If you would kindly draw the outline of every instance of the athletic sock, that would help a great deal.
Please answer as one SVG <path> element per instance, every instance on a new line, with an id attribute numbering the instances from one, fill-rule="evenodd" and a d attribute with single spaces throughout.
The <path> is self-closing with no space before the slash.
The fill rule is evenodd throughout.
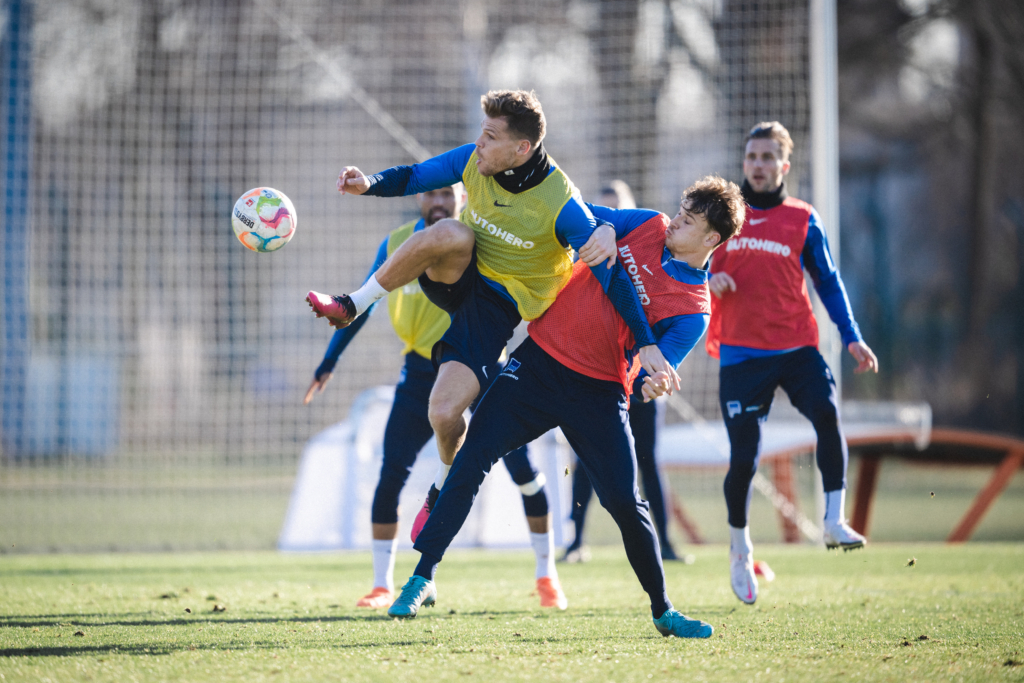
<path id="1" fill-rule="evenodd" d="M 421 553 L 421 557 L 414 571 L 414 576 L 419 576 L 428 580 L 433 581 L 435 576 L 440 559 L 426 553 Z"/>
<path id="2" fill-rule="evenodd" d="M 557 571 L 555 565 L 553 547 L 553 534 L 549 531 L 544 533 L 538 533 L 530 532 L 530 536 L 531 544 L 534 550 L 536 559 L 536 579 L 547 577 L 557 579 Z"/>
<path id="3" fill-rule="evenodd" d="M 394 592 L 393 574 L 398 540 L 396 535 L 396 538 L 389 540 L 373 539 L 372 546 L 374 577 L 374 587 L 385 587 Z"/>
<path id="4" fill-rule="evenodd" d="M 434 486 L 439 491 L 443 486 L 447 476 L 451 468 L 451 465 L 447 465 L 441 462 L 435 475 Z"/>
<path id="5" fill-rule="evenodd" d="M 389 292 L 382 287 L 378 282 L 374 273 L 363 285 L 349 296 L 356 308 L 357 315 L 362 315 L 373 303 L 386 296 Z"/>
<path id="6" fill-rule="evenodd" d="M 730 527 L 730 540 L 731 538 L 730 548 L 731 552 L 739 554 L 748 554 L 752 552 L 752 543 L 750 537 L 749 526 L 741 528 Z"/>
<path id="7" fill-rule="evenodd" d="M 845 505 L 845 489 L 838 490 L 825 493 L 826 503 L 826 510 L 824 520 L 825 527 L 844 522 L 845 517 L 844 515 Z"/>

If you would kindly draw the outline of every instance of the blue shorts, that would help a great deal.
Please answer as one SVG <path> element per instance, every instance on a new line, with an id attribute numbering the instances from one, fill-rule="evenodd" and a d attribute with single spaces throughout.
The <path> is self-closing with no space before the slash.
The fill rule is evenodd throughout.
<path id="1" fill-rule="evenodd" d="M 499 359 L 514 331 L 522 319 L 515 304 L 490 286 L 480 274 L 477 265 L 475 246 L 471 261 L 458 281 L 453 284 L 435 282 L 421 274 L 419 284 L 429 300 L 451 316 L 450 327 L 432 349 L 432 360 L 436 369 L 448 361 L 457 361 L 469 367 L 476 376 L 483 390 L 501 370 Z"/>

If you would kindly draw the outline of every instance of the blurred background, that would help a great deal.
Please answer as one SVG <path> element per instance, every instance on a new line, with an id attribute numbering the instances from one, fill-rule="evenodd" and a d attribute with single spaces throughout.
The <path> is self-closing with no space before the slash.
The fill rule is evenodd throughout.
<path id="1" fill-rule="evenodd" d="M 302 448 L 310 437 L 344 418 L 360 392 L 397 381 L 402 350 L 384 314 L 376 314 L 342 357 L 331 385 L 307 408 L 300 403 L 332 333 L 302 302 L 306 291 L 349 292 L 363 281 L 384 234 L 418 214 L 412 200 L 341 197 L 334 184 L 343 164 L 373 172 L 475 140 L 481 117 L 479 95 L 491 88 L 535 88 L 548 118 L 547 148 L 588 199 L 610 178 L 624 179 L 641 205 L 674 214 L 681 191 L 700 174 L 717 173 L 739 182 L 744 134 L 756 121 L 780 119 L 796 139 L 788 192 L 819 204 L 825 168 L 814 169 L 812 121 L 814 46 L 823 33 L 807 0 L 520 0 L 349 0 L 343 3 L 308 0 L 4 0 L 0 21 L 0 172 L 2 176 L 2 455 L 0 465 L 0 551 L 272 547 L 285 512 Z M 935 424 L 1024 435 L 1024 54 L 1024 7 L 1016 0 L 845 0 L 837 5 L 832 93 L 838 90 L 837 195 L 829 208 L 831 238 L 860 328 L 882 363 L 879 375 L 853 377 L 849 358 L 842 358 L 844 398 L 928 402 Z M 299 213 L 296 237 L 282 252 L 256 255 L 240 246 L 228 223 L 235 198 L 256 186 L 273 186 L 290 196 Z M 718 419 L 717 364 L 698 348 L 684 364 L 685 398 L 703 420 Z M 673 483 L 694 495 L 720 496 L 720 473 Z M 1024 538 L 1019 520 L 989 534 L 994 538 Z M 835 335 L 822 344 L 837 359 Z M 1024 496 L 1018 483 L 1006 495 Z"/>

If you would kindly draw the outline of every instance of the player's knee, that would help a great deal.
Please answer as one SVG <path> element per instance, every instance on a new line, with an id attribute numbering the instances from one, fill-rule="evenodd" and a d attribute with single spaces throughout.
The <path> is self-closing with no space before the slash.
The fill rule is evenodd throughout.
<path id="1" fill-rule="evenodd" d="M 429 232 L 432 247 L 439 253 L 448 254 L 462 253 L 470 255 L 475 244 L 475 236 L 471 228 L 455 219 L 442 219 L 430 227 Z"/>
<path id="2" fill-rule="evenodd" d="M 726 476 L 724 486 L 726 493 L 735 488 L 739 488 L 746 491 L 757 470 L 757 465 L 756 460 L 732 462 Z"/>
<path id="3" fill-rule="evenodd" d="M 547 517 L 549 510 L 547 498 L 545 492 L 542 490 L 537 493 L 532 495 L 523 494 L 522 496 L 525 514 L 528 517 Z"/>
<path id="4" fill-rule="evenodd" d="M 637 513 L 637 509 L 643 505 L 632 492 L 620 491 L 610 493 L 602 500 L 602 504 L 617 523 L 621 524 L 622 520 L 628 519 Z"/>
<path id="5" fill-rule="evenodd" d="M 398 522 L 398 515 L 399 495 L 402 487 L 395 488 L 391 485 L 386 484 L 382 479 L 379 483 L 375 493 L 371 508 L 371 522 L 375 524 L 393 524 Z"/>
<path id="6" fill-rule="evenodd" d="M 465 430 L 464 406 L 459 405 L 456 401 L 443 398 L 436 398 L 432 397 L 428 409 L 428 419 L 436 434 L 449 434 L 458 430 Z"/>
<path id="7" fill-rule="evenodd" d="M 816 403 L 814 407 L 810 412 L 809 417 L 816 431 L 837 429 L 839 422 L 839 416 L 838 411 L 834 403 L 829 400 L 824 400 Z"/>

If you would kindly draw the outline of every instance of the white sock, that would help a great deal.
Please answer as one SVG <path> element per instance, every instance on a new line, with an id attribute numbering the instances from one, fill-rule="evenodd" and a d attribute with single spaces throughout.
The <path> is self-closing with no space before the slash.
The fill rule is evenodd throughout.
<path id="1" fill-rule="evenodd" d="M 838 490 L 825 493 L 826 503 L 826 510 L 824 520 L 826 526 L 842 523 L 845 519 L 844 511 L 845 509 L 845 489 Z"/>
<path id="2" fill-rule="evenodd" d="M 382 287 L 378 282 L 374 273 L 359 289 L 349 295 L 356 308 L 357 315 L 361 315 L 374 303 L 378 300 L 386 296 L 389 292 Z"/>
<path id="3" fill-rule="evenodd" d="M 545 533 L 538 533 L 530 532 L 530 536 L 531 544 L 535 552 L 536 560 L 536 579 L 547 577 L 557 579 L 557 571 L 555 567 L 553 547 L 553 536 L 550 531 Z"/>
<path id="4" fill-rule="evenodd" d="M 748 554 L 752 552 L 752 543 L 750 537 L 749 526 L 741 528 L 730 527 L 730 536 L 731 542 L 730 546 L 731 552 L 738 554 Z"/>
<path id="5" fill-rule="evenodd" d="M 394 585 L 393 574 L 398 540 L 397 535 L 395 539 L 387 540 L 372 539 L 372 550 L 374 574 L 374 587 L 385 587 L 394 593 Z"/>
<path id="6" fill-rule="evenodd" d="M 435 476 L 434 486 L 440 491 L 443 486 L 449 471 L 450 471 L 451 465 L 447 465 L 441 462 Z"/>

